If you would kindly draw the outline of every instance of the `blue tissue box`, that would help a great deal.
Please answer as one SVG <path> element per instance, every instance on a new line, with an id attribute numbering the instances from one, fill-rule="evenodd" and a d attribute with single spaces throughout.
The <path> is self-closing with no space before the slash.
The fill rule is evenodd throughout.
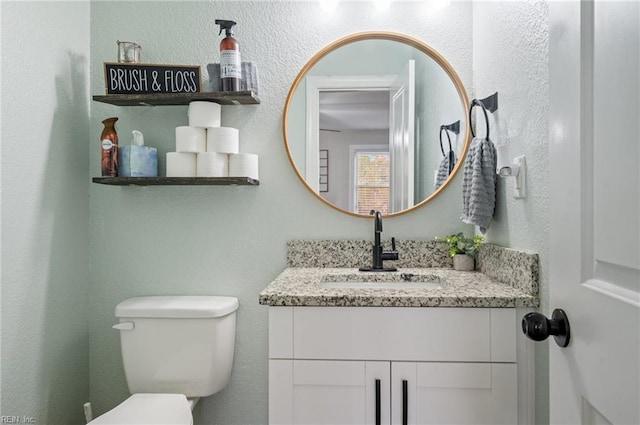
<path id="1" fill-rule="evenodd" d="M 119 164 L 118 175 L 122 177 L 157 177 L 158 173 L 157 148 L 145 146 L 130 145 L 132 146 L 123 146 L 119 148 Z"/>

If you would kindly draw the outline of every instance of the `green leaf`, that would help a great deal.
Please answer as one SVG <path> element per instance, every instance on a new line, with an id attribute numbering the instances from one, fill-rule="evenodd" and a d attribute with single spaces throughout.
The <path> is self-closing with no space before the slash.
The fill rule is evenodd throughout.
<path id="1" fill-rule="evenodd" d="M 449 253 L 451 257 L 455 256 L 457 254 L 466 254 L 475 257 L 481 244 L 483 243 L 484 237 L 480 235 L 475 235 L 470 238 L 465 237 L 463 233 L 459 231 L 459 233 L 441 237 L 435 237 L 436 240 L 447 243 L 449 249 Z"/>

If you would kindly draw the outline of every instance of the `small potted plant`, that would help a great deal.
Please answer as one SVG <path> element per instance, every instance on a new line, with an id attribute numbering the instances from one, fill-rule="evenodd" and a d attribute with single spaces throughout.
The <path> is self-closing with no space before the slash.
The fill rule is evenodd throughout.
<path id="1" fill-rule="evenodd" d="M 449 253 L 453 260 L 454 269 L 462 271 L 471 271 L 475 269 L 475 259 L 480 245 L 485 239 L 479 235 L 475 235 L 471 238 L 464 237 L 464 233 L 461 232 L 444 237 L 439 237 L 435 239 L 448 243 Z"/>

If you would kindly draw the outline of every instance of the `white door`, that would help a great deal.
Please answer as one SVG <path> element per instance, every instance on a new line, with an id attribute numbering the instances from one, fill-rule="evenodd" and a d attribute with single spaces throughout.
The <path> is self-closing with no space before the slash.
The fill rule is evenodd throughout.
<path id="1" fill-rule="evenodd" d="M 572 327 L 569 347 L 559 348 L 550 338 L 550 418 L 552 424 L 640 424 L 640 177 L 640 2 L 591 2 L 550 2 L 550 167 L 552 184 L 550 198 L 550 307 L 564 309 Z"/>
<path id="2" fill-rule="evenodd" d="M 415 61 L 410 59 L 390 87 L 390 115 L 389 142 L 391 170 L 390 212 L 396 212 L 404 210 L 414 205 L 414 132 L 415 110 Z"/>

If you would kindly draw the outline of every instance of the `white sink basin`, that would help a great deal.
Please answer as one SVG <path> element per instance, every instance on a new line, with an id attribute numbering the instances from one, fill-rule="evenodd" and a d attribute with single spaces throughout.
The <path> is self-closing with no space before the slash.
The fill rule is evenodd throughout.
<path id="1" fill-rule="evenodd" d="M 343 281 L 337 282 L 321 282 L 319 287 L 331 289 L 433 289 L 443 289 L 444 285 L 438 282 L 400 282 L 396 281 L 392 282 L 365 282 Z"/>
<path id="2" fill-rule="evenodd" d="M 435 290 L 442 289 L 447 286 L 446 283 L 441 281 L 440 277 L 430 273 L 420 274 L 415 274 L 396 272 L 377 272 L 374 273 L 327 274 L 323 276 L 319 285 L 322 288 L 335 289 L 420 289 Z"/>

